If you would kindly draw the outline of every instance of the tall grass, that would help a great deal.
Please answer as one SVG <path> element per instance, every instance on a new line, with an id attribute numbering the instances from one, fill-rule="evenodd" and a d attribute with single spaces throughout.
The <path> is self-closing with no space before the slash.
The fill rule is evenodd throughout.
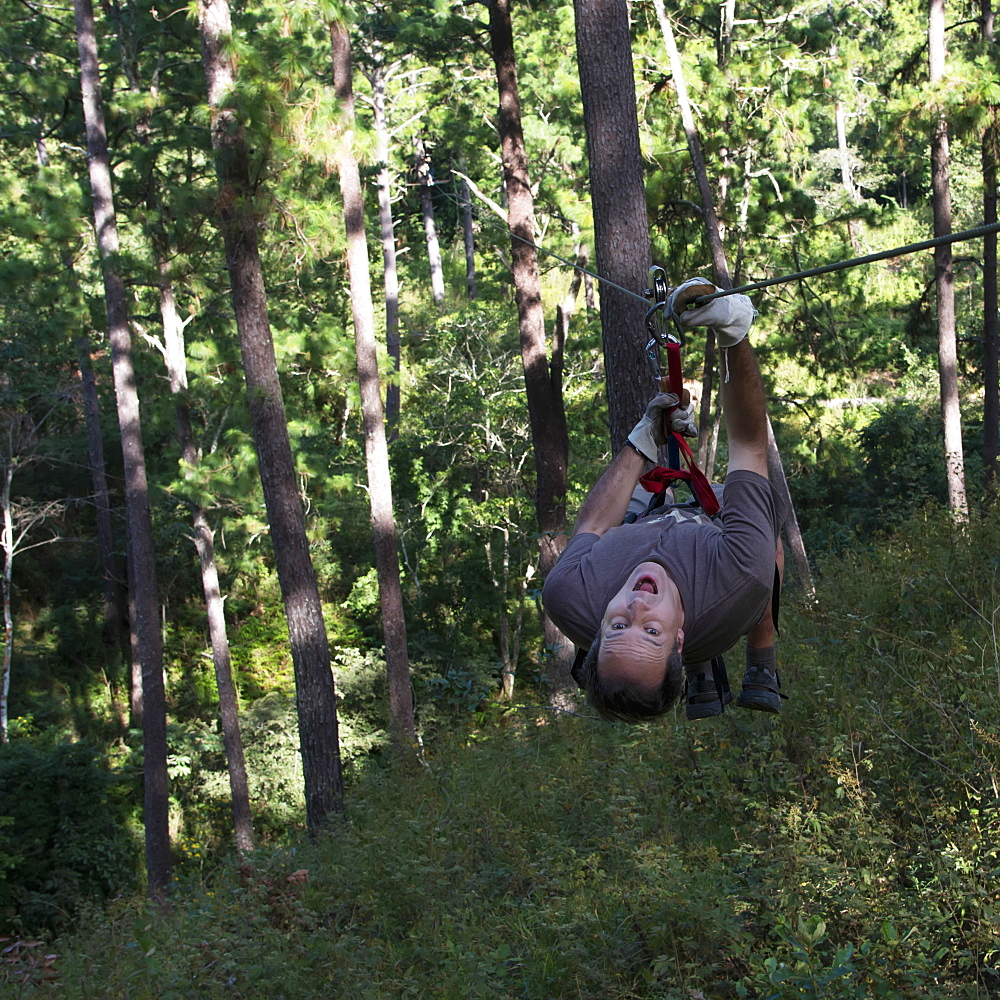
<path id="1" fill-rule="evenodd" d="M 368 769 L 350 794 L 348 820 L 315 843 L 302 843 L 257 859 L 253 874 L 224 865 L 188 871 L 161 910 L 130 898 L 79 918 L 73 931 L 51 945 L 63 997 L 308 998 L 580 998 L 989 997 L 1000 988 L 998 927 L 1000 666 L 997 653 L 999 521 L 995 516 L 959 531 L 930 509 L 891 537 L 822 565 L 816 605 L 785 608 L 779 660 L 787 702 L 780 718 L 730 710 L 720 719 L 688 724 L 681 710 L 658 724 L 630 729 L 527 705 L 483 712 L 476 724 L 428 748 L 426 770 Z"/>

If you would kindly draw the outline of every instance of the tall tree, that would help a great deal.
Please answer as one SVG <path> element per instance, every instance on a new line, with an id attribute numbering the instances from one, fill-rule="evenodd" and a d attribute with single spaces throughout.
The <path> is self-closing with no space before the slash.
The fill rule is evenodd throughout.
<path id="1" fill-rule="evenodd" d="M 259 211 L 250 174 L 250 151 L 234 101 L 235 70 L 232 52 L 232 27 L 228 0 L 200 0 L 199 13 L 203 63 L 212 118 L 211 134 L 220 186 L 218 205 L 257 455 L 277 573 L 284 603 L 296 684 L 297 711 L 305 788 L 307 826 L 315 833 L 336 813 L 343 811 L 343 789 L 336 702 L 329 647 L 305 526 L 270 327 L 258 242 Z"/>
<path id="2" fill-rule="evenodd" d="M 577 54 L 586 131 L 597 268 L 600 274 L 619 286 L 641 294 L 648 281 L 650 246 L 639 141 L 628 7 L 626 0 L 574 0 Z M 623 445 L 650 396 L 649 376 L 642 353 L 647 337 L 645 325 L 645 302 L 606 284 L 600 289 L 600 305 L 612 447 L 616 451 Z"/>
<path id="3" fill-rule="evenodd" d="M 938 353 L 941 409 L 944 432 L 945 467 L 950 508 L 957 517 L 965 519 L 968 513 L 958 384 L 954 281 L 951 245 L 942 245 L 934 249 L 935 281 L 937 307 Z M 931 141 L 931 176 L 934 237 L 944 236 L 951 232 L 952 224 L 950 189 L 950 144 L 947 114 L 943 108 L 936 108 Z M 928 57 L 929 77 L 932 88 L 940 85 L 945 75 L 946 61 L 945 26 L 945 0 L 930 0 L 928 24 Z M 934 92 L 931 99 L 936 106 L 941 98 Z"/>
<path id="4" fill-rule="evenodd" d="M 146 861 L 149 891 L 156 896 L 165 890 L 170 878 L 167 753 L 165 699 L 155 563 L 147 479 L 125 286 L 119 267 L 119 244 L 100 82 L 96 34 L 90 0 L 74 0 L 83 106 L 87 138 L 87 156 L 97 245 L 102 268 L 124 468 L 130 592 L 131 624 L 142 669 L 144 768 L 144 814 Z"/>
<path id="5" fill-rule="evenodd" d="M 388 117 L 387 90 L 389 84 L 402 66 L 401 59 L 387 63 L 383 46 L 376 40 L 364 72 L 372 89 L 371 102 L 375 140 L 375 158 L 378 172 L 377 183 L 379 214 L 383 259 L 386 329 L 386 348 L 394 367 L 395 377 L 386 388 L 385 419 L 391 434 L 396 434 L 400 410 L 400 392 L 399 377 L 401 365 L 399 322 L 399 284 L 395 234 L 392 207 L 392 173 L 390 163 L 391 130 Z"/>
<path id="6" fill-rule="evenodd" d="M 732 284 L 717 213 L 699 136 L 687 90 L 683 66 L 670 21 L 667 17 L 662 0 L 653 0 L 669 59 L 683 125 L 697 184 L 706 239 L 712 262 L 714 282 L 720 288 L 731 288 Z M 805 591 L 812 596 L 814 588 L 810 566 L 773 431 L 768 420 L 768 456 L 770 477 L 783 498 L 790 516 L 786 529 L 797 574 Z M 712 390 L 715 346 L 713 331 L 707 330 L 700 423 L 699 462 L 707 466 L 712 426 L 710 399 Z"/>
<path id="7" fill-rule="evenodd" d="M 511 238 L 511 267 L 516 293 L 522 359 L 536 473 L 535 510 L 539 533 L 540 570 L 543 577 L 553 568 L 566 542 L 566 500 L 568 453 L 568 433 L 562 393 L 562 362 L 565 328 L 558 323 L 550 362 L 546 340 L 535 236 L 534 202 L 530 183 L 523 132 L 509 0 L 489 0 L 489 28 L 499 94 L 498 128 L 507 198 L 507 215 Z M 546 617 L 545 624 L 546 647 L 553 651 L 550 679 L 556 689 L 571 688 L 572 645 Z"/>
<path id="8" fill-rule="evenodd" d="M 229 780 L 236 846 L 242 854 L 249 854 L 254 848 L 253 825 L 236 690 L 232 675 L 230 648 L 215 553 L 214 536 L 204 505 L 192 500 L 189 504 L 193 526 L 193 540 L 199 561 L 213 663 L 219 700 L 220 719 Z M 161 231 L 153 236 L 157 258 L 158 282 L 163 339 L 149 337 L 164 358 L 170 390 L 175 400 L 175 420 L 185 478 L 193 480 L 201 458 L 195 439 L 187 396 L 188 384 L 184 331 L 194 314 L 183 321 L 178 312 L 166 249 Z"/>
<path id="9" fill-rule="evenodd" d="M 984 392 L 983 459 L 985 484 L 990 489 L 996 489 L 1000 472 L 998 468 L 998 428 L 1000 421 L 1000 335 L 998 327 L 997 234 L 984 236 L 983 263 L 983 288 Z M 983 209 L 984 224 L 997 222 L 997 164 L 1000 157 L 1000 104 L 987 104 L 987 120 L 982 137 Z M 994 13 L 991 0 L 981 0 L 981 37 L 988 51 L 995 55 Z"/>
<path id="10" fill-rule="evenodd" d="M 420 192 L 421 207 L 428 257 L 433 301 L 440 306 L 444 302 L 445 291 L 442 259 L 436 225 L 433 200 L 434 180 L 430 157 L 424 140 L 419 134 L 414 136 L 414 167 Z"/>
<path id="11" fill-rule="evenodd" d="M 338 163 L 347 238 L 347 259 L 364 434 L 374 551 L 379 590 L 389 693 L 390 726 L 396 751 L 402 753 L 415 744 L 414 706 L 411 686 L 390 473 L 377 362 L 374 320 L 364 216 L 364 201 L 357 161 L 353 149 L 355 116 L 350 38 L 345 23 L 337 21 L 330 24 L 334 88 L 341 108 L 344 129 L 339 148 Z"/>

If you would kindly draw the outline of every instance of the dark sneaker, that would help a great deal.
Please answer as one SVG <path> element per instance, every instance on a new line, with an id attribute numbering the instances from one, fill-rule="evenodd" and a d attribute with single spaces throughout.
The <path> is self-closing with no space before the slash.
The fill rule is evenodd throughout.
<path id="1" fill-rule="evenodd" d="M 780 684 L 776 670 L 760 665 L 749 665 L 746 669 L 743 680 L 742 689 L 737 699 L 736 706 L 771 713 L 780 713 L 782 696 L 779 691 Z"/>
<path id="2" fill-rule="evenodd" d="M 722 681 L 722 697 L 711 664 L 706 663 L 701 671 L 688 677 L 686 699 L 686 716 L 688 720 L 714 717 L 723 714 L 724 706 L 732 701 L 732 695 L 727 682 Z"/>

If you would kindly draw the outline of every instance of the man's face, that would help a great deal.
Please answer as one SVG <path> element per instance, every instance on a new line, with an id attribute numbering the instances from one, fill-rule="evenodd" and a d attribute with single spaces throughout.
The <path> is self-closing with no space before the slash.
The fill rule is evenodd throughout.
<path id="1" fill-rule="evenodd" d="M 635 568 L 624 585 L 608 603 L 601 624 L 601 647 L 597 667 L 599 675 L 605 680 L 621 680 L 647 688 L 656 688 L 662 683 L 666 662 L 676 642 L 680 650 L 683 644 L 683 609 L 677 589 L 662 566 L 654 562 L 643 562 Z"/>

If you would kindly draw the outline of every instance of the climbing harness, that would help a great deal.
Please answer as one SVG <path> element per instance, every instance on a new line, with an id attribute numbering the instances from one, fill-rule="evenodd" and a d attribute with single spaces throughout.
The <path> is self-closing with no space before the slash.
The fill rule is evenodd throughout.
<path id="1" fill-rule="evenodd" d="M 674 394 L 680 404 L 684 395 L 680 349 L 683 342 L 682 330 L 674 315 L 666 316 L 667 302 L 670 289 L 663 268 L 654 266 L 649 269 L 649 285 L 646 295 L 651 304 L 646 314 L 646 323 L 650 338 L 645 349 L 645 355 L 658 390 Z M 667 438 L 670 468 L 656 467 L 639 480 L 647 491 L 656 495 L 664 494 L 672 483 L 679 480 L 687 481 L 699 505 L 710 518 L 719 512 L 719 504 L 708 480 L 699 467 L 685 437 L 671 428 Z M 680 307 L 715 287 L 707 284 L 692 287 L 676 305 Z M 661 347 L 667 354 L 667 374 L 663 375 L 659 355 Z M 680 469 L 680 457 L 688 468 Z"/>

